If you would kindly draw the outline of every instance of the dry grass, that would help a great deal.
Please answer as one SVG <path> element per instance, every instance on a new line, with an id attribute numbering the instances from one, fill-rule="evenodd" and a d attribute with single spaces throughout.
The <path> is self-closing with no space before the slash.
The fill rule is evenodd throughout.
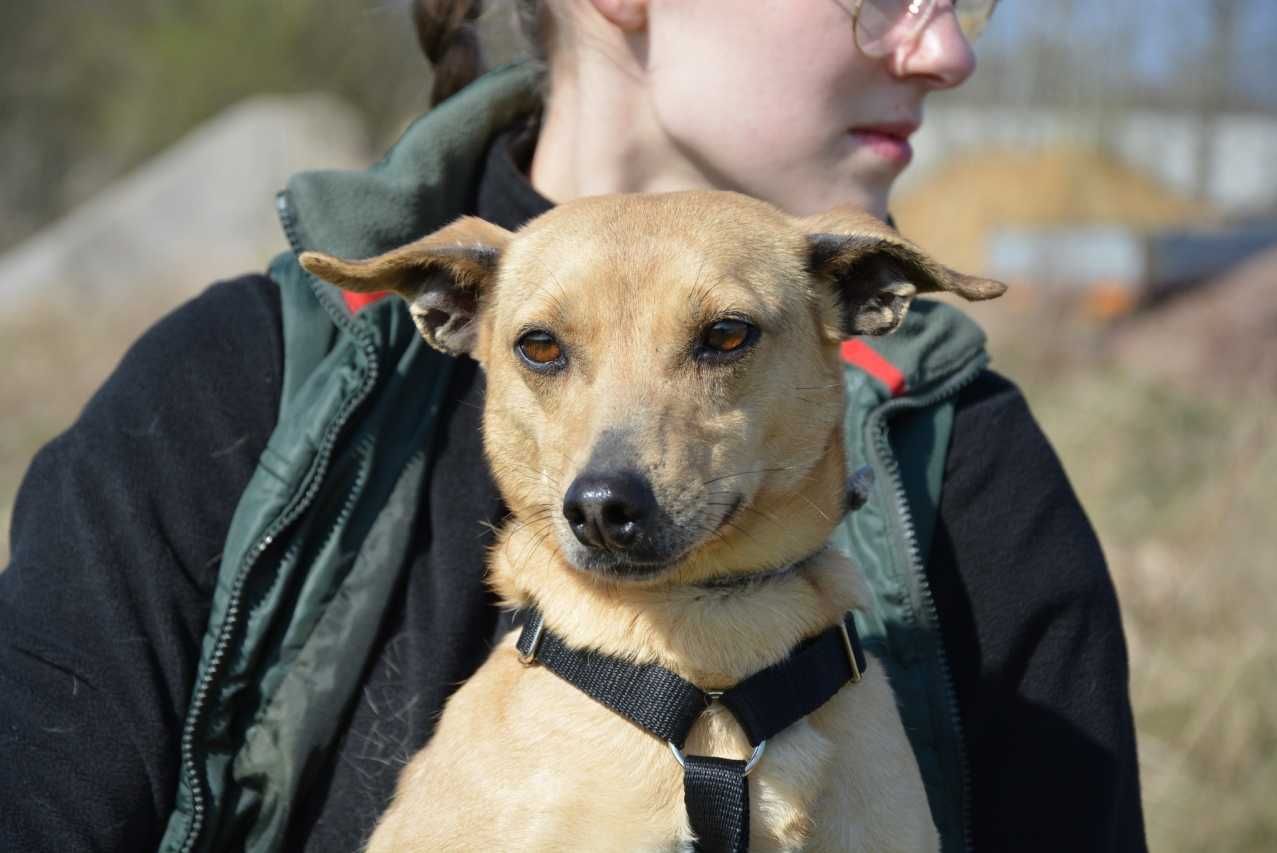
<path id="1" fill-rule="evenodd" d="M 1060 455 L 1103 541 L 1123 607 L 1132 671 L 1131 688 L 1139 739 L 1145 811 L 1151 849 L 1162 851 L 1266 851 L 1277 847 L 1277 810 L 1270 805 L 1277 786 L 1277 639 L 1270 627 L 1277 608 L 1277 540 L 1270 533 L 1277 511 L 1277 441 L 1272 440 L 1277 408 L 1277 254 L 1249 262 L 1212 287 L 1107 330 L 1081 319 L 1081 312 L 1024 289 L 974 311 L 989 330 L 996 366 L 1019 381 Z M 1008 152 L 956 159 L 894 207 L 902 230 L 957 268 L 981 270 L 985 237 L 997 226 L 1106 222 L 1144 228 L 1208 219 L 1212 214 L 1098 152 L 1063 149 L 1038 153 Z"/>
<path id="2" fill-rule="evenodd" d="M 1277 510 L 1277 444 L 1270 435 L 1277 418 L 1277 389 L 1262 383 L 1214 384 L 1196 389 L 1151 369 L 1156 351 L 1132 359 L 1130 346 L 1105 339 L 1113 335 L 1075 318 L 1061 305 L 1020 303 L 992 310 L 993 350 L 998 367 L 1020 382 L 1059 453 L 1104 543 L 1121 600 L 1132 663 L 1131 689 L 1139 737 L 1144 798 L 1151 850 L 1271 850 L 1277 840 L 1277 812 L 1270 803 L 1277 786 L 1277 643 L 1269 626 L 1277 607 L 1277 540 L 1269 535 Z"/>

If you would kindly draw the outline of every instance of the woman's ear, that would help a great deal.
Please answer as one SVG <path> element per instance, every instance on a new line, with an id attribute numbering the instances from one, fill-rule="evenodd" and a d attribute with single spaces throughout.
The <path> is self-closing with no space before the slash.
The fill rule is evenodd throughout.
<path id="1" fill-rule="evenodd" d="M 883 335 L 895 330 L 903 321 L 914 295 L 929 292 L 952 292 L 969 301 L 991 299 L 1002 294 L 1007 287 L 1000 282 L 964 275 L 937 263 L 916 246 L 898 235 L 890 226 L 863 212 L 849 211 L 821 215 L 801 223 L 807 232 L 808 268 L 812 274 L 829 282 L 841 311 L 839 335 L 843 337 L 858 335 Z"/>
<path id="2" fill-rule="evenodd" d="M 648 0 L 590 0 L 595 9 L 602 17 L 625 33 L 637 32 L 645 28 L 647 23 Z"/>
<path id="3" fill-rule="evenodd" d="M 431 346 L 451 355 L 469 354 L 473 356 L 484 295 L 496 274 L 504 250 L 512 236 L 511 232 L 476 217 L 464 217 L 427 237 L 367 260 L 349 261 L 318 252 L 303 252 L 299 258 L 301 265 L 310 273 L 341 288 L 356 292 L 392 291 L 404 298 L 422 335 Z"/>

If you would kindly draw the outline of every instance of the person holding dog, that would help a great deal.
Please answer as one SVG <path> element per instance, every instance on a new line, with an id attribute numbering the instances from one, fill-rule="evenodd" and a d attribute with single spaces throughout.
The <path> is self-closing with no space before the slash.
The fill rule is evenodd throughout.
<path id="1" fill-rule="evenodd" d="M 0 721 L 6 760 L 0 772 L 0 845 L 7 849 L 358 849 L 388 802 L 400 767 L 428 740 L 442 704 L 508 629 L 483 583 L 484 529 L 505 515 L 479 445 L 484 376 L 471 364 L 426 354 L 396 300 L 342 299 L 310 285 L 293 254 L 311 248 L 366 258 L 470 213 L 512 230 L 561 201 L 593 194 L 699 188 L 736 189 L 800 216 L 851 203 L 884 218 L 929 93 L 960 85 L 975 68 L 970 42 L 995 5 L 987 0 L 750 0 L 518 0 L 516 7 L 548 73 L 526 64 L 479 75 L 474 1 L 419 0 L 414 10 L 422 45 L 436 66 L 437 103 L 368 174 L 301 174 L 279 198 L 282 223 L 294 249 L 260 274 L 218 284 L 144 334 L 72 427 L 37 454 L 14 507 L 11 566 L 0 575 Z M 1115 594 L 1097 540 L 1056 459 L 1015 386 L 986 368 L 979 330 L 951 309 L 914 307 L 919 322 L 894 338 L 847 346 L 853 450 L 872 462 L 879 480 L 839 541 L 863 566 L 876 596 L 865 639 L 888 669 L 946 849 L 1143 850 L 1144 843 L 1125 648 Z"/>

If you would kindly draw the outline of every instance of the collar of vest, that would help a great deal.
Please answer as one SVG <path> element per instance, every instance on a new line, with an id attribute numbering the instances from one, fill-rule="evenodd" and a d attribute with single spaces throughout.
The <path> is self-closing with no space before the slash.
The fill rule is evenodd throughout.
<path id="1" fill-rule="evenodd" d="M 474 209 L 478 183 L 491 140 L 515 121 L 540 107 L 539 72 L 533 63 L 517 63 L 493 70 L 413 122 L 381 160 L 364 171 L 321 170 L 294 174 L 276 200 L 282 227 L 294 253 L 313 249 L 347 258 L 368 258 L 422 237 Z"/>
<path id="2" fill-rule="evenodd" d="M 977 323 L 951 304 L 928 299 L 916 299 L 897 331 L 883 337 L 857 337 L 843 343 L 839 351 L 844 364 L 859 371 L 880 401 L 907 396 L 924 396 L 978 360 L 982 364 L 988 359 L 985 350 L 986 336 Z"/>

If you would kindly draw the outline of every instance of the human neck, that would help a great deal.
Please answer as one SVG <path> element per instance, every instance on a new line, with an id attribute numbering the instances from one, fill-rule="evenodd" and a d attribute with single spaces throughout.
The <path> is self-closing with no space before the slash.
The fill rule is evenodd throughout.
<path id="1" fill-rule="evenodd" d="M 557 204 L 581 197 L 618 193 L 655 192 L 717 188 L 681 154 L 663 131 L 652 110 L 634 48 L 623 43 L 591 44 L 578 45 L 568 55 L 556 61 L 551 73 L 553 84 L 545 109 L 529 176 L 534 189 Z"/>

